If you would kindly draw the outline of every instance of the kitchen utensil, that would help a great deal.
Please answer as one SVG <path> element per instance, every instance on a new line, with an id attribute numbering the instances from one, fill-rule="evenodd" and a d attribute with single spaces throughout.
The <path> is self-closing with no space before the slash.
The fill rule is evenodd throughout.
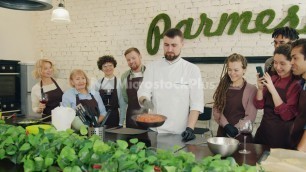
<path id="1" fill-rule="evenodd" d="M 50 115 L 49 115 L 45 117 L 40 119 L 25 119 L 18 122 L 16 124 L 21 126 L 25 128 L 26 127 L 30 125 L 38 124 L 42 122 L 43 120 L 48 118 L 52 116 Z"/>
<path id="2" fill-rule="evenodd" d="M 88 130 L 88 135 L 89 137 L 95 134 L 96 135 L 100 136 L 100 137 L 102 140 L 103 142 L 104 136 L 104 126 L 100 126 L 102 127 L 89 127 Z"/>
<path id="3" fill-rule="evenodd" d="M 139 114 L 141 115 L 136 115 L 132 116 L 132 118 L 138 126 L 146 128 L 153 127 L 157 127 L 162 126 L 167 118 L 166 116 L 158 114 Z"/>
<path id="4" fill-rule="evenodd" d="M 83 110 L 83 106 L 80 104 L 79 103 L 76 107 L 76 112 L 81 120 L 85 125 L 90 125 L 91 124 L 91 120 L 90 122 L 88 118 L 86 115 Z"/>
<path id="5" fill-rule="evenodd" d="M 186 144 L 187 145 L 185 145 L 182 147 L 174 151 L 173 153 L 176 153 L 181 150 L 187 147 L 189 144 Z M 190 144 L 191 145 L 198 145 L 207 144 L 207 141 L 203 141 L 205 142 L 202 142 L 194 144 Z"/>
<path id="6" fill-rule="evenodd" d="M 131 135 L 135 135 L 142 134 L 148 132 L 148 130 L 144 130 L 131 128 L 118 128 L 118 127 L 115 129 L 111 128 L 109 129 L 105 129 L 105 132 L 112 133 L 120 134 Z"/>
<path id="7" fill-rule="evenodd" d="M 107 112 L 107 113 L 101 123 L 100 126 L 104 126 L 108 118 L 111 113 L 111 109 L 110 108 Z"/>
<path id="8" fill-rule="evenodd" d="M 86 109 L 88 113 L 85 114 L 88 115 L 88 116 L 92 122 L 94 128 L 95 127 L 99 127 L 98 121 L 97 121 L 96 117 L 96 113 L 95 113 L 91 110 L 93 109 L 87 108 Z"/>
<path id="9" fill-rule="evenodd" d="M 7 118 L 5 119 L 9 119 L 13 117 L 16 117 L 16 114 L 15 113 L 9 116 L 6 116 Z M 5 117 L 5 116 L 4 116 L 4 117 Z"/>
<path id="10" fill-rule="evenodd" d="M 212 138 L 208 138 L 207 141 L 208 146 L 211 152 L 215 154 L 219 154 L 223 157 L 226 157 L 231 155 L 238 149 L 239 141 L 233 138 L 223 137 L 210 137 Z"/>
<path id="11" fill-rule="evenodd" d="M 16 124 L 21 126 L 25 128 L 26 127 L 30 125 L 38 124 L 40 121 L 36 119 L 26 119 L 22 120 L 18 122 L 16 122 Z"/>
<path id="12" fill-rule="evenodd" d="M 83 115 L 90 125 L 91 126 L 95 126 L 95 124 L 91 115 L 90 114 L 89 109 L 91 108 L 87 108 L 86 106 L 86 108 L 80 104 L 80 108 L 83 114 Z"/>

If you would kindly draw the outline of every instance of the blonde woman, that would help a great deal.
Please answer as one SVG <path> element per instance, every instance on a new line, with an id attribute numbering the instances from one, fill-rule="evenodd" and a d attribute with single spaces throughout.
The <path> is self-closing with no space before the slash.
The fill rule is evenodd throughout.
<path id="1" fill-rule="evenodd" d="M 239 131 L 244 125 L 248 121 L 252 121 L 253 123 L 256 117 L 257 110 L 253 104 L 253 99 L 257 91 L 256 87 L 248 83 L 243 77 L 246 71 L 247 65 L 247 61 L 245 57 L 239 54 L 234 53 L 228 57 L 225 61 L 223 69 L 221 76 L 220 82 L 213 96 L 214 101 L 213 112 L 214 117 L 219 126 L 217 133 L 217 137 L 223 137 L 227 136 L 232 137 L 236 137 L 240 142 L 244 141 L 242 135 L 239 135 Z M 247 142 L 252 142 L 252 135 L 253 134 L 249 133 L 244 135 L 248 136 L 247 137 Z"/>
<path id="2" fill-rule="evenodd" d="M 81 104 L 88 109 L 93 112 L 94 112 L 98 119 L 99 124 L 103 119 L 106 114 L 106 112 L 105 107 L 101 98 L 98 92 L 94 90 L 89 90 L 89 80 L 86 74 L 83 70 L 79 69 L 75 69 L 70 73 L 70 77 L 69 78 L 70 84 L 73 88 L 68 89 L 63 95 L 62 105 L 66 107 L 70 107 L 75 109 L 78 104 Z"/>
<path id="3" fill-rule="evenodd" d="M 31 96 L 32 103 L 32 107 L 33 111 L 37 113 L 41 113 L 43 118 L 44 117 L 50 115 L 51 115 L 51 110 L 60 105 L 60 103 L 62 100 L 63 90 L 62 92 L 63 85 L 59 85 L 54 78 L 53 79 L 55 69 L 54 68 L 54 63 L 52 62 L 48 59 L 41 59 L 36 62 L 34 71 L 33 72 L 34 77 L 38 80 L 40 81 L 32 87 Z M 49 118 L 44 121 L 51 121 L 51 118 Z"/>

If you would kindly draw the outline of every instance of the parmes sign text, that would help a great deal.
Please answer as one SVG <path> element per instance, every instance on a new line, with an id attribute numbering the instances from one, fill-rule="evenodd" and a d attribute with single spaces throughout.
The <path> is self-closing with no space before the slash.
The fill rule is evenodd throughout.
<path id="1" fill-rule="evenodd" d="M 277 28 L 285 26 L 295 28 L 299 25 L 300 20 L 297 14 L 299 10 L 299 6 L 295 5 L 289 8 L 286 17 L 280 21 L 280 23 L 275 26 L 270 26 L 276 16 L 275 11 L 271 9 L 267 9 L 259 13 L 256 18 L 254 22 L 254 27 L 250 28 L 251 20 L 253 15 L 251 11 L 246 11 L 241 13 L 235 12 L 230 14 L 226 13 L 223 13 L 220 18 L 218 27 L 212 32 L 212 27 L 213 23 L 212 19 L 208 18 L 206 13 L 202 13 L 200 16 L 200 22 L 198 27 L 195 32 L 196 33 L 191 33 L 191 29 L 193 25 L 194 19 L 190 18 L 178 22 L 175 28 L 182 29 L 185 39 L 194 39 L 198 37 L 202 32 L 205 37 L 221 36 L 225 30 L 225 28 L 228 28 L 227 34 L 232 36 L 240 23 L 240 32 L 250 34 L 254 33 L 259 32 L 270 34 Z M 160 43 L 163 33 L 167 30 L 171 28 L 171 20 L 169 16 L 165 13 L 161 13 L 154 18 L 149 27 L 146 46 L 149 54 L 152 55 L 156 54 L 158 51 Z M 304 27 L 296 30 L 301 34 L 306 34 L 306 26 L 302 26 Z M 163 32 L 158 25 L 158 24 L 163 23 Z M 229 25 L 229 27 L 226 26 Z"/>

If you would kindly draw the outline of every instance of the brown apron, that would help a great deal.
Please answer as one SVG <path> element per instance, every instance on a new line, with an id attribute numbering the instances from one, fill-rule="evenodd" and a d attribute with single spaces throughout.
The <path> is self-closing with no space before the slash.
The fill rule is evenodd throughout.
<path id="1" fill-rule="evenodd" d="M 306 109 L 305 105 L 306 99 L 306 90 L 302 90 L 300 94 L 299 101 L 299 107 L 298 105 L 299 114 L 295 119 L 293 123 L 293 124 L 290 135 L 291 139 L 290 140 L 290 145 L 292 149 L 296 149 L 297 146 L 300 140 L 301 139 L 304 132 L 304 127 L 306 124 Z"/>
<path id="2" fill-rule="evenodd" d="M 288 138 L 291 126 L 292 126 L 293 120 L 287 121 L 282 120 L 280 116 L 279 115 L 274 113 L 274 110 L 275 106 L 272 97 L 272 95 L 268 92 L 265 99 L 264 112 L 264 114 L 259 127 L 257 131 L 256 132 L 254 140 L 255 143 L 267 145 L 271 148 L 283 148 L 287 149 L 290 147 L 289 144 L 289 138 Z M 290 85 L 293 83 L 293 77 L 291 76 L 292 77 L 290 81 L 288 83 L 285 89 L 277 88 L 276 89 L 282 100 L 286 103 L 287 101 L 286 94 Z"/>
<path id="3" fill-rule="evenodd" d="M 100 88 L 99 92 L 102 99 L 107 112 L 110 108 L 111 109 L 111 113 L 106 122 L 105 125 L 115 127 L 115 126 L 119 126 L 119 112 L 118 107 L 119 109 L 119 104 L 117 90 L 117 79 L 115 76 L 114 81 L 114 89 L 111 90 L 111 94 L 109 95 L 107 95 L 107 91 L 103 89 L 101 89 L 102 84 L 104 80 L 104 78 L 102 79 Z"/>
<path id="4" fill-rule="evenodd" d="M 84 107 L 91 111 L 92 112 L 94 112 L 96 117 L 97 117 L 98 120 L 100 115 L 98 104 L 94 97 L 91 93 L 88 94 L 90 94 L 92 99 L 88 100 L 90 99 L 84 99 L 80 100 L 78 94 L 76 94 L 76 105 L 80 104 Z"/>
<path id="5" fill-rule="evenodd" d="M 48 95 L 48 100 L 46 104 L 46 108 L 43 110 L 43 114 L 42 117 L 47 117 L 45 116 L 51 115 L 51 110 L 52 110 L 58 106 L 60 105 L 60 103 L 62 100 L 63 91 L 61 89 L 58 85 L 56 81 L 52 78 L 51 79 L 54 83 L 56 85 L 56 89 L 55 90 L 47 91 L 49 92 L 44 92 L 43 89 L 42 81 L 40 82 L 41 90 L 41 95 L 46 94 Z M 42 121 L 46 122 L 50 122 L 51 120 L 51 118 L 48 118 Z"/>
<path id="6" fill-rule="evenodd" d="M 143 77 L 131 78 L 130 80 L 130 75 L 128 75 L 127 80 L 127 88 L 128 104 L 126 115 L 126 127 L 129 128 L 146 129 L 141 127 L 140 127 L 133 121 L 131 117 L 135 114 L 134 110 L 140 110 L 141 107 L 140 106 L 138 101 L 137 92 L 141 83 L 143 79 Z"/>
<path id="7" fill-rule="evenodd" d="M 227 97 L 226 102 L 226 103 L 223 114 L 230 124 L 234 125 L 238 123 L 241 118 L 242 120 L 245 116 L 245 109 L 244 109 L 242 101 L 243 93 L 247 84 L 247 83 L 245 80 L 244 83 L 243 87 L 239 90 L 232 89 L 228 89 L 226 96 Z M 227 136 L 223 127 L 219 126 L 218 129 L 217 133 L 217 137 L 227 137 Z M 252 134 L 246 134 L 247 136 L 246 142 L 252 142 Z M 243 143 L 244 140 L 243 135 L 240 135 L 236 137 L 236 139 Z"/>

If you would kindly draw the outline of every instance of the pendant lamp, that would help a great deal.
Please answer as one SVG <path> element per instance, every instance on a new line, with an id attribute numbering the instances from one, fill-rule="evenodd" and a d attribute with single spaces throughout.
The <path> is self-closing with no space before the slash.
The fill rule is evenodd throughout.
<path id="1" fill-rule="evenodd" d="M 16 10 L 33 11 L 41 11 L 48 10 L 52 8 L 52 0 L 0 0 L 0 7 Z"/>
<path id="2" fill-rule="evenodd" d="M 60 2 L 57 8 L 52 11 L 52 14 L 51 21 L 61 23 L 67 23 L 71 21 L 70 18 L 69 12 L 66 10 L 64 5 L 61 1 L 61 0 L 60 1 Z"/>

